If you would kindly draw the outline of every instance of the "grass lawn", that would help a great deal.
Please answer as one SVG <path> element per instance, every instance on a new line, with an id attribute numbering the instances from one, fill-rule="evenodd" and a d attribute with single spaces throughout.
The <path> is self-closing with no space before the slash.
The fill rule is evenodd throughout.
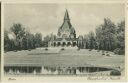
<path id="1" fill-rule="evenodd" d="M 124 55 L 115 55 L 111 53 L 110 52 L 111 56 L 105 56 L 105 55 L 103 56 L 101 51 L 99 52 L 98 52 L 95 50 L 89 51 L 88 49 L 84 49 L 77 51 L 79 50 L 73 49 L 67 49 L 59 51 L 55 49 L 49 50 L 47 51 L 43 49 L 34 49 L 36 50 L 27 51 L 27 50 L 15 52 L 12 51 L 5 53 L 4 59 L 5 61 L 4 60 L 5 65 L 38 65 L 36 66 L 41 65 L 48 66 L 46 65 L 55 66 L 94 66 L 111 67 L 120 67 L 118 66 L 124 67 L 124 59 L 125 59 Z"/>
<path id="2" fill-rule="evenodd" d="M 110 52 L 109 51 L 110 56 L 108 56 L 102 55 L 102 51 L 99 52 L 96 50 L 89 51 L 89 49 L 82 49 L 78 51 L 79 50 L 73 49 L 67 49 L 63 50 L 55 49 L 50 49 L 46 50 L 44 49 L 33 49 L 35 50 L 27 51 L 29 50 L 24 50 L 15 52 L 11 51 L 10 52 L 6 52 L 4 56 L 4 65 L 7 66 L 43 66 L 64 67 L 93 67 L 98 67 L 111 68 L 116 69 L 120 67 L 121 72 L 124 74 L 124 68 L 125 56 L 123 55 L 114 55 L 114 53 Z"/>

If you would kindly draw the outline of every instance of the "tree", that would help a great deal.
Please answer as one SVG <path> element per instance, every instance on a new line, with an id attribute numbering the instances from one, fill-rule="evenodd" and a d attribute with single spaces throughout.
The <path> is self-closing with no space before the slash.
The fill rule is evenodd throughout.
<path id="1" fill-rule="evenodd" d="M 8 51 L 6 50 L 8 50 L 8 45 L 9 47 L 8 43 L 9 41 L 8 32 L 7 31 L 4 31 L 4 50 Z"/>
<path id="2" fill-rule="evenodd" d="M 78 38 L 78 48 L 83 48 L 83 36 L 81 34 Z"/>
<path id="3" fill-rule="evenodd" d="M 117 40 L 116 45 L 117 43 L 117 48 L 116 46 L 117 49 L 114 50 L 116 51 L 118 49 L 118 52 L 116 53 L 120 54 L 124 54 L 125 52 L 125 21 L 121 21 L 121 22 L 117 24 L 117 35 L 116 36 Z"/>
<path id="4" fill-rule="evenodd" d="M 89 47 L 89 40 L 88 35 L 84 35 L 83 40 L 83 47 L 84 49 L 88 49 Z"/>
<path id="5" fill-rule="evenodd" d="M 25 28 L 19 23 L 17 24 L 13 24 L 13 25 L 10 29 L 15 35 L 16 36 L 16 40 L 15 43 L 16 49 L 21 50 L 23 46 L 23 42 L 22 41 L 25 35 Z"/>
<path id="6" fill-rule="evenodd" d="M 125 23 L 126 22 L 122 21 L 119 23 L 118 23 L 117 27 L 118 25 L 117 34 L 117 38 L 118 42 L 116 43 L 118 43 L 117 47 L 118 45 L 118 48 L 124 49 L 125 47 Z"/>
<path id="7" fill-rule="evenodd" d="M 57 38 L 56 35 L 55 36 L 52 32 L 50 35 L 47 35 L 44 37 L 43 44 L 44 47 L 48 47 L 49 42 L 51 42 L 55 40 Z"/>
<path id="8" fill-rule="evenodd" d="M 101 25 L 97 27 L 95 31 L 96 35 L 95 40 L 96 38 L 96 47 L 95 48 L 99 50 L 103 49 L 102 48 L 102 46 L 103 40 L 102 42 L 103 37 L 102 32 L 103 34 L 102 29 L 102 25 Z"/>
<path id="9" fill-rule="evenodd" d="M 42 34 L 40 33 L 36 33 L 35 36 L 35 47 L 41 47 L 42 45 Z"/>
<path id="10" fill-rule="evenodd" d="M 51 40 L 51 37 L 48 35 L 47 34 L 44 38 L 43 42 L 43 46 L 46 47 L 48 47 L 48 42 L 52 41 Z"/>
<path id="11" fill-rule="evenodd" d="M 89 32 L 88 37 L 89 41 L 88 39 L 89 49 L 91 49 L 95 48 L 95 36 L 93 32 L 91 32 L 93 31 Z"/>
<path id="12" fill-rule="evenodd" d="M 116 39 L 116 26 L 109 18 L 105 18 L 104 21 L 104 23 L 102 27 L 103 33 L 102 35 L 105 36 L 103 38 L 104 46 L 104 50 L 108 50 L 111 51 L 115 49 L 116 47 L 115 43 Z"/>
<path id="13" fill-rule="evenodd" d="M 98 46 L 95 46 L 99 49 L 111 51 L 115 49 L 116 47 L 116 29 L 117 29 L 115 24 L 108 18 L 105 18 L 104 20 L 104 24 L 103 24 L 97 27 L 99 28 L 96 28 L 96 45 Z"/>
<path id="14" fill-rule="evenodd" d="M 28 50 L 26 49 L 31 49 L 35 48 L 34 45 L 34 35 L 27 31 L 25 32 L 25 36 L 24 36 L 22 41 L 23 45 L 22 49 Z"/>
<path id="15" fill-rule="evenodd" d="M 36 33 L 35 35 L 30 33 L 31 32 L 26 31 L 24 27 L 22 26 L 24 25 L 22 25 L 18 23 L 19 24 L 13 24 L 13 25 L 10 29 L 10 33 L 13 33 L 15 37 L 14 39 L 9 38 L 9 34 L 6 30 L 5 33 L 4 38 L 4 42 L 5 46 L 4 44 L 4 49 L 8 51 L 15 50 L 24 50 L 33 49 L 37 47 L 41 47 L 42 45 L 42 34 L 40 33 Z"/>

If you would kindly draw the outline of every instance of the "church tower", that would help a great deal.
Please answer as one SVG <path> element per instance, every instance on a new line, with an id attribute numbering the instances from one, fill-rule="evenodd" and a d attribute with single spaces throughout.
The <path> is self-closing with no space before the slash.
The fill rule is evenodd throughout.
<path id="1" fill-rule="evenodd" d="M 64 47 L 73 47 L 77 46 L 77 41 L 75 29 L 73 27 L 70 21 L 69 15 L 67 10 L 66 10 L 63 21 L 63 24 L 59 27 L 57 35 L 57 38 L 49 42 L 49 46 L 57 47 L 61 47 L 59 46 Z"/>
<path id="2" fill-rule="evenodd" d="M 59 29 L 58 30 L 58 34 L 57 34 L 59 38 L 72 38 L 70 39 L 75 38 L 76 38 L 76 35 L 75 30 L 72 26 L 70 22 L 70 20 L 69 15 L 67 9 L 64 16 L 64 18 L 63 23 Z"/>

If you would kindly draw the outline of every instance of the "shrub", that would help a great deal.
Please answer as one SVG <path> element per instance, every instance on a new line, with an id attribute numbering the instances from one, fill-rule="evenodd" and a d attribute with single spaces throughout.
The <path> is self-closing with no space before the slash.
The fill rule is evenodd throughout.
<path id="1" fill-rule="evenodd" d="M 92 51 L 92 49 L 89 49 L 89 51 Z"/>
<path id="2" fill-rule="evenodd" d="M 103 52 L 102 55 L 105 55 Z"/>
<path id="3" fill-rule="evenodd" d="M 79 51 L 80 49 L 81 48 L 76 49 Z"/>
<path id="4" fill-rule="evenodd" d="M 31 51 L 31 49 L 28 49 L 28 51 Z"/>
<path id="5" fill-rule="evenodd" d="M 45 48 L 45 50 L 48 50 L 48 48 Z"/>
<path id="6" fill-rule="evenodd" d="M 106 54 L 106 56 L 110 56 L 110 54 Z"/>
<path id="7" fill-rule="evenodd" d="M 66 50 L 63 48 L 61 48 L 61 50 Z"/>
<path id="8" fill-rule="evenodd" d="M 100 52 L 100 50 L 97 50 L 97 52 Z"/>
<path id="9" fill-rule="evenodd" d="M 111 76 L 120 76 L 121 74 L 122 73 L 118 70 L 112 70 L 110 73 Z"/>
<path id="10" fill-rule="evenodd" d="M 115 54 L 122 55 L 126 52 L 122 49 L 118 48 L 117 48 L 113 51 Z"/>
<path id="11" fill-rule="evenodd" d="M 14 50 L 14 52 L 17 52 L 17 50 Z"/>

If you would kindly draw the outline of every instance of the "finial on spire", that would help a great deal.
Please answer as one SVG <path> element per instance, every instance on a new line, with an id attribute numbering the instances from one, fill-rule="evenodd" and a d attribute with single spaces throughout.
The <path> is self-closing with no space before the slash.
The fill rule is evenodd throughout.
<path id="1" fill-rule="evenodd" d="M 68 10 L 66 8 L 65 17 L 64 15 L 64 20 L 70 20 L 69 17 Z"/>

